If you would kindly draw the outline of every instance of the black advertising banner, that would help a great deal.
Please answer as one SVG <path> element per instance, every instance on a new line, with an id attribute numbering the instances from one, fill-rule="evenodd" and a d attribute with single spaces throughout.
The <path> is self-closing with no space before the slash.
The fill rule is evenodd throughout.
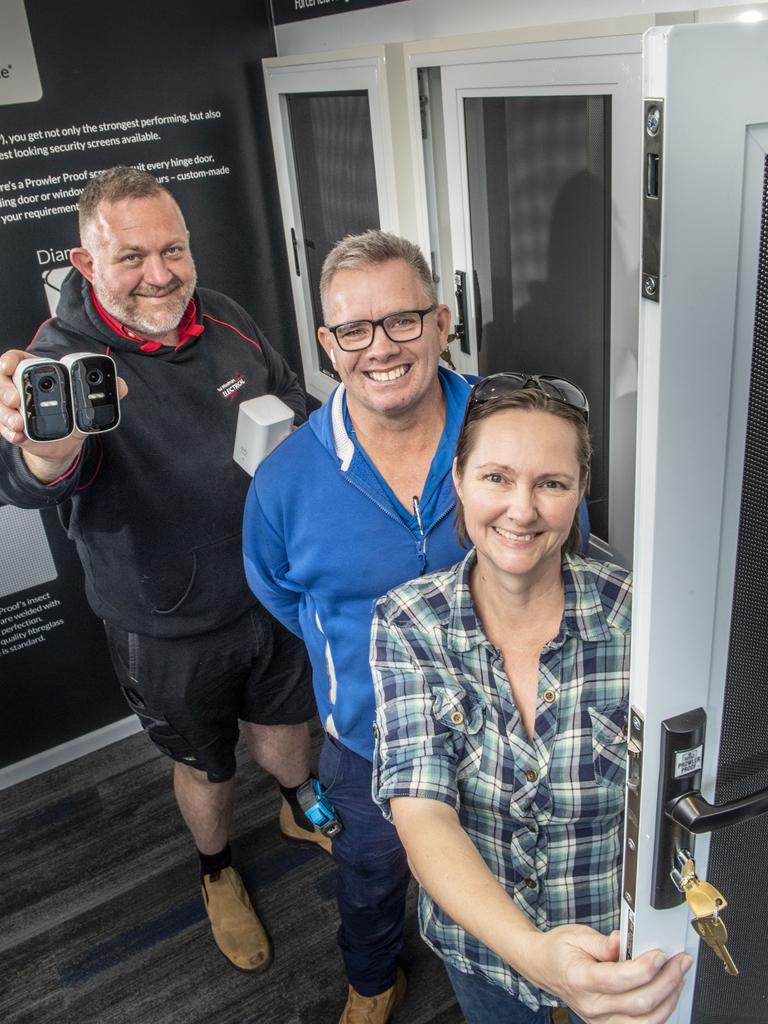
<path id="1" fill-rule="evenodd" d="M 53 314 L 71 246 L 77 244 L 77 197 L 90 175 L 119 163 L 145 168 L 169 186 L 185 213 L 201 284 L 224 292 L 244 305 L 298 372 L 300 363 L 263 87 L 261 58 L 275 54 L 267 0 L 133 0 L 128 7 L 91 0 L 70 4 L 49 0 L 1 0 L 0 15 L 0 350 L 26 347 L 40 323 Z M 0 768 L 128 716 L 113 676 L 100 625 L 86 606 L 78 560 L 52 509 L 40 512 L 1 507 L 0 512 L 0 687 L 4 711 L 0 724 Z"/>
<path id="2" fill-rule="evenodd" d="M 410 0 L 271 0 L 274 24 L 278 25 L 335 14 L 346 13 L 398 2 L 410 2 Z"/>

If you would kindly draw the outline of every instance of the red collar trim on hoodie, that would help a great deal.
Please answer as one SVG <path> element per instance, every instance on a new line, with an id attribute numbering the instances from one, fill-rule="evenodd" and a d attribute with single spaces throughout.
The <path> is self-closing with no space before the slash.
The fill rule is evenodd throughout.
<path id="1" fill-rule="evenodd" d="M 155 352 L 165 346 L 159 342 L 143 338 L 124 325 L 107 311 L 99 301 L 91 286 L 90 294 L 95 310 L 106 324 L 121 337 L 139 344 L 140 350 L 149 353 Z M 204 325 L 197 323 L 197 307 L 193 297 L 187 306 L 178 326 L 179 337 L 175 347 L 177 349 L 192 337 L 197 337 L 203 333 Z"/>

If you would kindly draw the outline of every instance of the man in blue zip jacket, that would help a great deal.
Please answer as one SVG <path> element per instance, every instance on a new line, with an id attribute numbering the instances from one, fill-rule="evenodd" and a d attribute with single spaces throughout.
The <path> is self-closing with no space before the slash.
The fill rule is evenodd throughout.
<path id="1" fill-rule="evenodd" d="M 409 873 L 405 855 L 394 829 L 371 800 L 374 694 L 368 659 L 373 601 L 397 584 L 456 562 L 463 555 L 454 531 L 455 500 L 451 476 L 454 448 L 471 385 L 462 376 L 438 365 L 449 338 L 450 310 L 437 302 L 431 271 L 418 247 L 404 239 L 376 230 L 342 240 L 326 258 L 320 284 L 325 323 L 317 335 L 343 381 L 326 403 L 258 468 L 247 500 L 244 527 L 245 573 L 256 596 L 275 616 L 306 642 L 312 664 L 316 699 L 326 735 L 318 774 L 344 828 L 332 842 L 338 868 L 339 940 L 350 986 L 340 1024 L 388 1022 L 405 993 L 405 978 L 397 966 Z"/>

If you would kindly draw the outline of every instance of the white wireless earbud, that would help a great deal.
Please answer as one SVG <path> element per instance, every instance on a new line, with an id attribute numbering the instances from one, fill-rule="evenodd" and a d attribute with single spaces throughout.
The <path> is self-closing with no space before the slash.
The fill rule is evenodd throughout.
<path id="1" fill-rule="evenodd" d="M 332 348 L 329 353 L 329 357 L 331 362 L 335 369 L 336 365 L 336 361 L 335 352 Z"/>

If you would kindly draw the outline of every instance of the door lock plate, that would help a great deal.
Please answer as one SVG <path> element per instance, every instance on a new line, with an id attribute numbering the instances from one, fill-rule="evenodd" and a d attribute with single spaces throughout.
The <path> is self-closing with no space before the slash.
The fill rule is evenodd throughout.
<path id="1" fill-rule="evenodd" d="M 630 910 L 634 911 L 636 902 L 636 886 L 642 776 L 644 737 L 644 718 L 636 708 L 632 707 L 630 712 L 629 729 L 627 775 L 626 822 L 625 836 L 623 897 Z"/>
<path id="2" fill-rule="evenodd" d="M 649 99 L 644 101 L 644 128 L 642 220 L 642 259 L 641 296 L 655 302 L 659 302 L 660 280 L 660 257 L 662 214 L 662 192 L 664 113 L 664 102 L 660 99 Z"/>

